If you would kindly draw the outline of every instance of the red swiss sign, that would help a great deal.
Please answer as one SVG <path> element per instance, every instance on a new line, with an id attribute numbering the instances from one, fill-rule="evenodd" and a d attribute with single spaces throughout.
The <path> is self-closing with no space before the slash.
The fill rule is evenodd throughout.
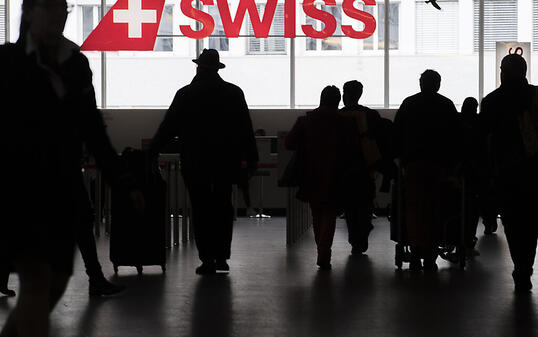
<path id="1" fill-rule="evenodd" d="M 81 48 L 83 50 L 115 51 L 120 50 L 153 50 L 156 38 L 165 0 L 118 0 L 95 29 L 84 42 Z M 201 0 L 202 4 L 208 6 L 217 5 L 226 36 L 230 38 L 238 37 L 246 14 L 248 12 L 256 39 L 268 37 L 277 6 L 278 0 L 267 0 L 263 16 L 261 18 L 254 0 L 239 0 L 239 4 L 233 20 L 227 0 Z M 214 29 L 215 23 L 214 18 L 209 14 L 194 7 L 192 0 L 179 0 L 181 10 L 184 15 L 201 23 L 202 28 L 196 31 L 189 25 L 180 25 L 180 31 L 184 36 L 195 39 L 201 39 L 210 36 Z M 313 25 L 302 25 L 301 28 L 305 35 L 312 38 L 323 39 L 332 36 L 336 30 L 337 24 L 336 18 L 331 14 L 316 7 L 313 0 L 303 0 L 302 7 L 304 14 L 325 24 L 323 29 L 317 31 Z M 357 9 L 354 5 L 355 0 L 343 0 L 342 7 L 344 14 L 350 18 L 363 23 L 364 28 L 356 31 L 352 26 L 347 24 L 341 25 L 342 32 L 350 38 L 363 39 L 372 35 L 376 28 L 376 20 L 372 15 L 365 11 Z M 284 38 L 296 38 L 296 0 L 285 0 L 284 4 L 285 12 L 284 22 L 285 28 Z M 376 0 L 361 0 L 366 6 L 376 6 Z M 323 0 L 326 6 L 336 6 L 336 0 Z"/>

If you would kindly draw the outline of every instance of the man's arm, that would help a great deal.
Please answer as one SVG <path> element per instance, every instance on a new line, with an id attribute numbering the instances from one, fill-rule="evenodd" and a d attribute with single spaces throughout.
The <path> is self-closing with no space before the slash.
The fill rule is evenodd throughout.
<path id="1" fill-rule="evenodd" d="M 393 129 L 393 142 L 394 158 L 401 158 L 403 151 L 404 129 L 404 120 L 408 110 L 407 106 L 408 104 L 406 100 L 404 100 L 396 113 L 394 120 Z"/>
<path id="2" fill-rule="evenodd" d="M 81 55 L 80 62 L 77 66 L 80 67 L 80 86 L 77 93 L 76 101 L 80 110 L 80 115 L 79 125 L 81 132 L 82 141 L 84 141 L 89 152 L 94 156 L 97 165 L 102 171 L 105 178 L 111 183 L 117 183 L 127 171 L 126 165 L 119 157 L 112 145 L 105 126 L 101 112 L 96 108 L 95 94 L 92 82 L 92 74 L 87 59 Z"/>
<path id="3" fill-rule="evenodd" d="M 139 215 L 143 214 L 145 207 L 145 201 L 143 196 L 138 187 L 137 181 L 129 171 L 126 163 L 117 153 L 110 142 L 102 116 L 100 112 L 96 107 L 95 94 L 92 82 L 92 74 L 87 59 L 82 57 L 80 77 L 82 84 L 76 98 L 80 108 L 81 123 L 79 127 L 81 131 L 82 141 L 86 141 L 86 146 L 88 150 L 94 157 L 98 167 L 102 170 L 104 178 L 112 185 L 128 191 L 131 202 L 134 209 Z"/>
<path id="4" fill-rule="evenodd" d="M 495 165 L 492 142 L 493 116 L 492 107 L 490 103 L 490 98 L 485 97 L 480 104 L 480 112 L 478 116 L 479 124 L 479 145 L 480 149 L 479 154 L 479 169 L 481 173 L 481 177 L 484 179 L 482 183 L 491 188 L 495 174 Z"/>
<path id="5" fill-rule="evenodd" d="M 247 161 L 247 166 L 252 169 L 255 169 L 259 160 L 259 157 L 255 138 L 251 119 L 248 107 L 244 95 L 242 91 L 240 91 L 239 99 L 238 103 L 239 103 L 240 132 L 242 139 L 240 139 L 240 144 L 242 144 L 242 152 L 243 159 Z"/>
<path id="6" fill-rule="evenodd" d="M 93 87 L 90 83 L 90 88 L 83 94 L 83 98 L 86 103 L 85 114 L 85 127 L 83 130 L 83 139 L 89 152 L 94 156 L 97 165 L 103 173 L 103 175 L 110 185 L 118 187 L 128 192 L 133 208 L 139 215 L 143 214 L 145 207 L 145 201 L 143 196 L 139 189 L 139 185 L 135 178 L 129 171 L 126 163 L 117 153 L 110 142 L 102 116 L 99 110 L 97 110 L 95 103 L 95 96 Z"/>
<path id="7" fill-rule="evenodd" d="M 285 139 L 285 148 L 288 150 L 296 150 L 300 143 L 304 143 L 306 139 L 304 121 L 304 117 L 298 117 L 294 125 L 290 131 L 287 135 Z"/>
<path id="8" fill-rule="evenodd" d="M 180 89 L 176 94 L 169 108 L 166 113 L 164 118 L 152 140 L 150 148 L 150 152 L 153 156 L 157 156 L 162 149 L 174 136 L 178 136 L 180 123 L 180 115 L 182 103 L 182 93 Z"/>
<path id="9" fill-rule="evenodd" d="M 480 104 L 480 112 L 478 116 L 478 117 L 480 132 L 481 137 L 484 138 L 488 136 L 491 132 L 492 126 L 492 120 L 491 115 L 492 115 L 489 102 L 491 100 L 487 97 L 485 97 Z"/>
<path id="10" fill-rule="evenodd" d="M 447 148 L 449 157 L 449 162 L 453 170 L 454 174 L 459 175 L 463 167 L 464 153 L 464 138 L 463 129 L 461 125 L 458 112 L 454 104 L 451 100 L 448 100 L 447 113 L 448 111 L 448 119 L 446 127 L 449 129 L 446 135 Z"/>

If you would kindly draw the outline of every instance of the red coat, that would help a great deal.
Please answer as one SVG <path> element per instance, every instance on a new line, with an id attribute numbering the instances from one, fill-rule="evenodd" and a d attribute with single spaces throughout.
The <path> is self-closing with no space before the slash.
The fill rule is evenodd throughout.
<path id="1" fill-rule="evenodd" d="M 306 149 L 306 166 L 305 179 L 299 189 L 298 198 L 304 201 L 317 204 L 326 204 L 338 206 L 339 186 L 338 176 L 346 167 L 352 157 L 360 154 L 356 124 L 352 118 L 340 116 L 337 110 L 324 107 L 320 107 L 299 118 L 287 136 L 285 144 L 287 149 L 295 150 L 299 144 L 304 144 Z"/>

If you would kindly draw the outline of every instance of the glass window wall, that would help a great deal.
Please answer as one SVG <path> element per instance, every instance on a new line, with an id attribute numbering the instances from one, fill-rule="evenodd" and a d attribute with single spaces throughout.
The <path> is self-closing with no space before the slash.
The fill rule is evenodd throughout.
<path id="1" fill-rule="evenodd" d="M 408 18 L 409 22 L 402 21 L 401 30 L 400 48 L 390 51 L 390 108 L 397 108 L 404 98 L 420 91 L 419 84 L 420 74 L 427 69 L 432 69 L 440 73 L 442 79 L 440 93 L 453 100 L 456 105 L 461 105 L 464 99 L 469 96 L 479 98 L 479 80 L 478 51 L 473 50 L 473 4 L 471 0 L 456 0 L 439 2 L 442 11 L 436 9 L 430 4 L 417 0 L 415 1 L 401 1 L 399 10 L 400 18 Z"/>
<path id="2" fill-rule="evenodd" d="M 250 106 L 260 108 L 315 107 L 319 102 L 319 94 L 324 86 L 331 84 L 341 87 L 347 80 L 356 79 L 364 84 L 362 103 L 376 107 L 398 107 L 403 99 L 419 90 L 418 78 L 425 69 L 436 69 L 442 76 L 441 93 L 452 99 L 459 106 L 466 96 L 478 97 L 481 83 L 484 95 L 496 88 L 495 43 L 499 41 L 531 42 L 532 50 L 530 63 L 532 81 L 538 78 L 538 0 L 450 0 L 438 1 L 441 11 L 421 0 L 378 0 L 376 6 L 365 6 L 363 1 L 355 1 L 354 6 L 371 14 L 376 19 L 377 29 L 371 37 L 361 40 L 346 37 L 341 30 L 342 24 L 352 25 L 354 29 L 361 30 L 364 24 L 349 17 L 342 11 L 342 0 L 336 0 L 336 6 L 329 6 L 323 1 L 315 1 L 316 8 L 331 13 L 338 24 L 333 36 L 323 39 L 312 39 L 304 35 L 301 26 L 308 23 L 318 30 L 323 29 L 323 23 L 305 15 L 300 0 L 296 4 L 296 39 L 284 38 L 284 24 L 286 17 L 283 0 L 279 0 L 268 38 L 255 39 L 248 12 L 244 19 L 239 38 L 227 38 L 220 18 L 218 6 L 200 6 L 215 19 L 215 28 L 211 37 L 197 41 L 182 36 L 178 26 L 189 23 L 195 29 L 195 22 L 182 14 L 177 0 L 166 0 L 155 48 L 153 52 L 85 52 L 93 72 L 98 104 L 101 102 L 102 82 L 106 89 L 106 107 L 121 108 L 168 107 L 177 88 L 190 82 L 196 70 L 192 60 L 205 48 L 218 49 L 227 67 L 221 71 L 223 78 L 242 87 Z M 67 0 L 75 9 L 69 14 L 64 35 L 80 45 L 100 21 L 101 0 Z M 18 37 L 21 0 L 9 0 L 9 20 L 3 16 L 5 0 L 0 0 L 0 42 L 6 32 L 6 23 L 9 22 L 9 39 L 14 42 Z M 484 54 L 479 50 L 480 28 L 480 1 L 484 3 Z M 233 18 L 240 0 L 229 0 L 228 4 Z M 255 0 L 259 14 L 263 16 L 266 0 Z M 116 0 L 106 0 L 107 11 Z M 483 69 L 479 64 L 479 55 L 484 57 Z M 385 8 L 388 8 L 388 23 L 385 22 Z"/>

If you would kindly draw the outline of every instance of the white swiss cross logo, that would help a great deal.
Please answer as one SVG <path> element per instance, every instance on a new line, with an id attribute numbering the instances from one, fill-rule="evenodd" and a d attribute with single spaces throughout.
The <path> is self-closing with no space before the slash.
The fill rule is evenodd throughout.
<path id="1" fill-rule="evenodd" d="M 128 38 L 142 38 L 142 23 L 157 23 L 157 15 L 156 10 L 142 10 L 142 0 L 128 0 L 128 10 L 113 10 L 113 23 L 128 23 Z"/>

